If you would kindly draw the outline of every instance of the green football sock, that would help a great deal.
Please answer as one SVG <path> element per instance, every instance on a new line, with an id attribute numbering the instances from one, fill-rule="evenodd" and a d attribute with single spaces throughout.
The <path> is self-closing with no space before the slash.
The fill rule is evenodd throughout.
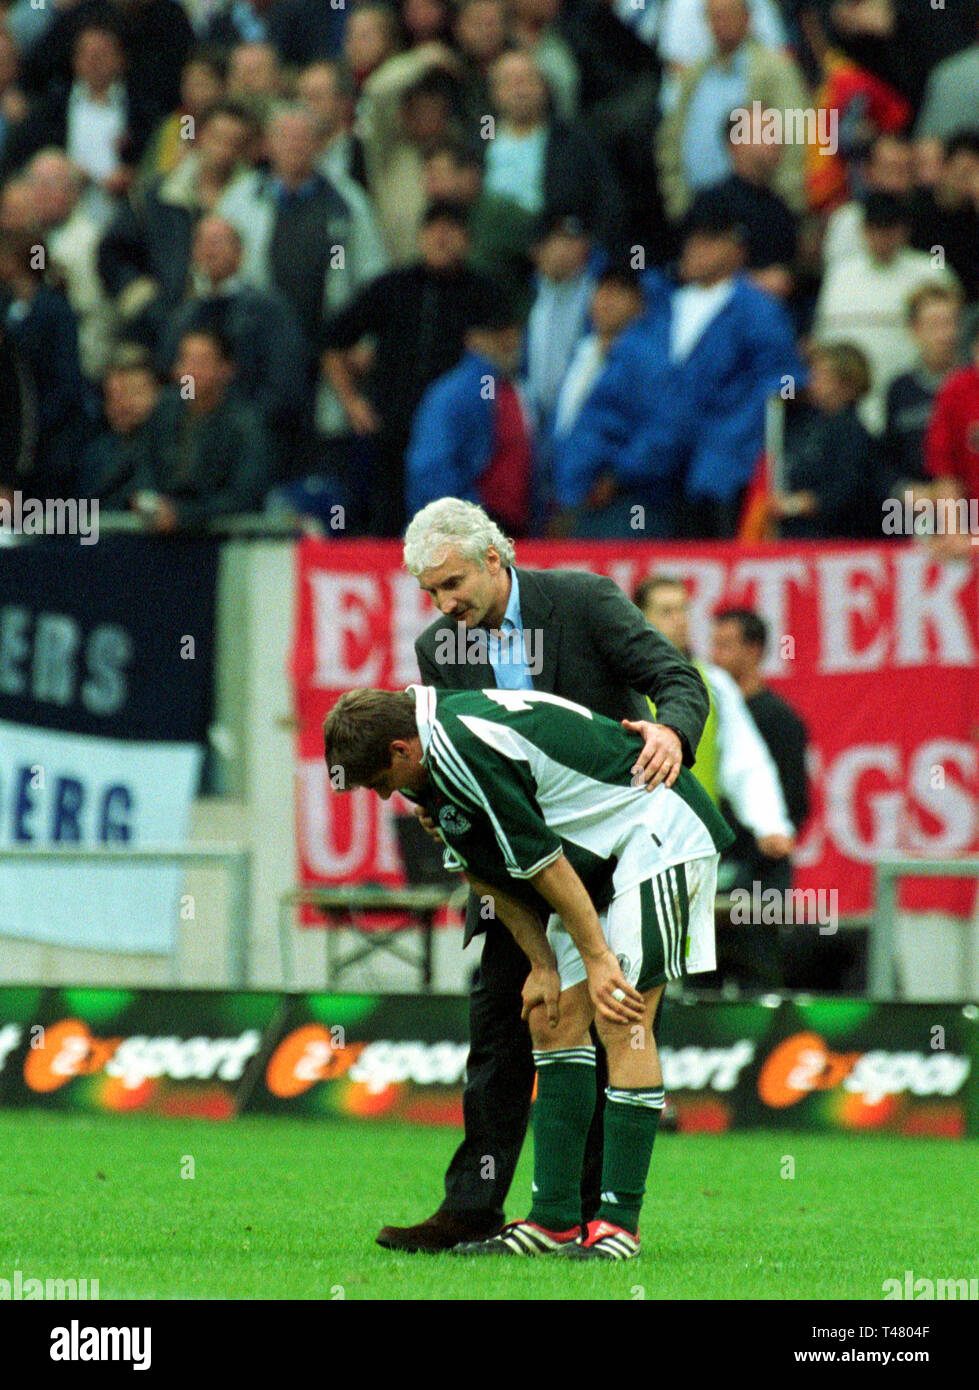
<path id="1" fill-rule="evenodd" d="M 550 1231 L 565 1231 L 581 1224 L 581 1176 L 586 1142 L 596 1103 L 595 1046 L 533 1052 L 537 1071 L 537 1096 L 534 1114 L 534 1168 L 533 1201 L 528 1220 Z"/>
<path id="2" fill-rule="evenodd" d="M 602 1183 L 602 1200 L 595 1218 L 621 1227 L 634 1234 L 638 1232 L 639 1217 L 657 1128 L 665 1100 L 663 1088 L 610 1088 L 606 1089 Z"/>

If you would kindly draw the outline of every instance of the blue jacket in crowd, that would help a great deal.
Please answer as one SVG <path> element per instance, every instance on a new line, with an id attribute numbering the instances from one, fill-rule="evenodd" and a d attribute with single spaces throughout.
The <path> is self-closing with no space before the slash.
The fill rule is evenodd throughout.
<path id="1" fill-rule="evenodd" d="M 427 390 L 414 416 L 411 437 L 405 458 L 406 509 L 411 516 L 430 502 L 449 495 L 479 504 L 478 481 L 491 461 L 494 438 L 494 396 L 486 389 L 488 380 L 497 378 L 497 369 L 489 359 L 467 350 L 457 366 L 437 379 Z"/>
<path id="2" fill-rule="evenodd" d="M 732 294 L 683 362 L 670 362 L 673 283 L 656 270 L 644 275 L 647 310 L 614 344 L 604 368 L 575 425 L 558 449 L 553 470 L 557 499 L 564 508 L 581 505 L 599 473 L 612 471 L 622 487 L 644 489 L 675 480 L 690 499 L 732 500 L 751 479 L 764 442 L 765 401 L 792 377 L 797 395 L 805 381 L 805 369 L 796 352 L 792 322 L 781 304 L 742 276 L 736 276 Z"/>

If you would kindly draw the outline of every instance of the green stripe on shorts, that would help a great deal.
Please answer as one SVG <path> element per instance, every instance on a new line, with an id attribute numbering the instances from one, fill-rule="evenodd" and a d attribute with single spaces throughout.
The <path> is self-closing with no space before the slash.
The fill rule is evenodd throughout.
<path id="1" fill-rule="evenodd" d="M 636 986 L 641 992 L 672 979 L 683 978 L 686 974 L 686 960 L 689 947 L 689 894 L 685 864 L 681 863 L 639 884 L 641 920 L 642 966 Z"/>
<path id="2" fill-rule="evenodd" d="M 686 961 L 689 950 L 688 930 L 689 926 L 689 896 L 686 875 L 686 867 L 685 863 L 679 863 L 674 870 L 677 884 L 679 905 L 679 916 L 681 932 L 680 966 L 682 976 L 686 974 Z"/>
<path id="3" fill-rule="evenodd" d="M 636 987 L 642 993 L 666 980 L 666 963 L 664 947 L 664 933 L 661 928 L 660 915 L 654 896 L 653 879 L 640 882 L 642 965 Z M 670 939 L 667 932 L 665 939 Z"/>

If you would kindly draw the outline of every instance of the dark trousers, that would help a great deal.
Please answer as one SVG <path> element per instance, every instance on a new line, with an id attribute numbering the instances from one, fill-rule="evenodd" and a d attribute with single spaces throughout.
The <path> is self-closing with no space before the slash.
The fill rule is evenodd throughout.
<path id="1" fill-rule="evenodd" d="M 504 1221 L 504 1206 L 527 1130 L 535 1071 L 528 1027 L 521 1019 L 521 991 L 529 970 L 528 961 L 503 924 L 488 923 L 481 961 L 470 998 L 470 1047 L 463 1103 L 465 1135 L 446 1172 L 444 1210 L 459 1217 Z M 596 1046 L 597 1106 L 588 1137 L 582 1179 L 583 1220 L 592 1220 L 600 1202 L 604 1112 L 607 1066 L 604 1048 Z M 529 1192 L 520 1211 L 530 1208 Z"/>
<path id="2" fill-rule="evenodd" d="M 717 937 L 719 982 L 735 981 L 744 988 L 774 990 L 785 986 L 784 952 L 794 928 L 760 924 L 734 924 L 729 921 L 721 922 Z M 759 853 L 753 838 L 745 832 L 723 857 L 720 875 L 726 893 L 738 889 L 750 892 L 757 881 L 762 893 L 773 888 L 783 895 L 792 888 L 793 871 L 791 859 L 773 860 Z"/>

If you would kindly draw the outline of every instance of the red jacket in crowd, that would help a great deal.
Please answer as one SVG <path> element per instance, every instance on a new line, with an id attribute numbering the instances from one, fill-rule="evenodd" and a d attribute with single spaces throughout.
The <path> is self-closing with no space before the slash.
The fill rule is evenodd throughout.
<path id="1" fill-rule="evenodd" d="M 979 368 L 971 366 L 952 374 L 942 386 L 937 396 L 925 440 L 925 460 L 927 472 L 934 478 L 953 477 L 959 481 L 963 495 L 967 498 L 979 498 Z"/>

